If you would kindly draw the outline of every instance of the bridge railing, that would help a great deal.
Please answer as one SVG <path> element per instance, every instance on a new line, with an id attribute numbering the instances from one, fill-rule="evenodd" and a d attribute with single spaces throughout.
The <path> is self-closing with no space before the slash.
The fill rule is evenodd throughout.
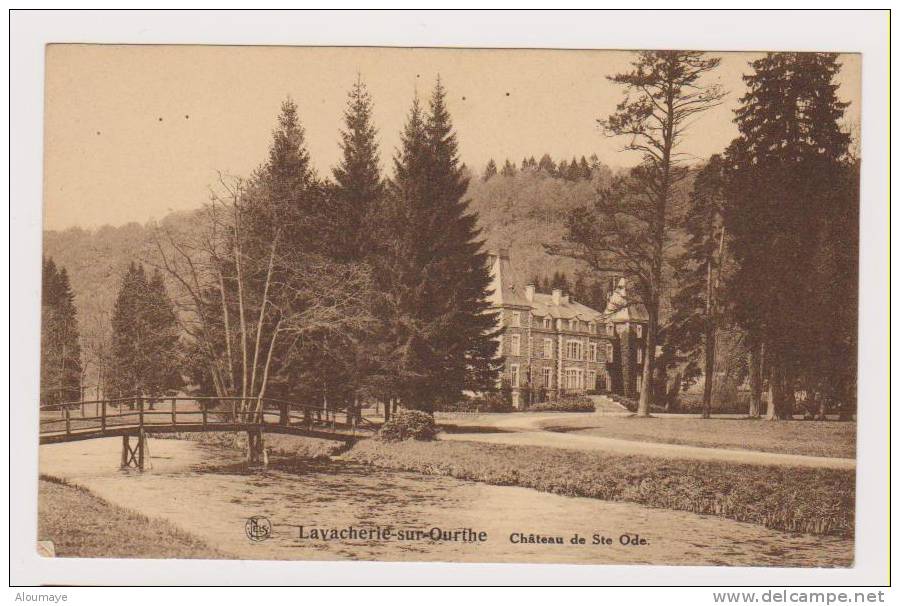
<path id="1" fill-rule="evenodd" d="M 366 424 L 356 408 L 340 409 L 328 408 L 275 398 L 252 398 L 233 396 L 192 397 L 188 396 L 160 397 L 153 398 L 134 396 L 112 399 L 81 401 L 40 405 L 40 435 L 61 434 L 70 435 L 89 432 L 104 432 L 111 428 L 127 426 L 149 429 L 173 428 L 190 426 L 194 430 L 231 428 L 236 429 L 266 428 L 271 426 L 296 427 L 329 431 L 355 431 Z"/>

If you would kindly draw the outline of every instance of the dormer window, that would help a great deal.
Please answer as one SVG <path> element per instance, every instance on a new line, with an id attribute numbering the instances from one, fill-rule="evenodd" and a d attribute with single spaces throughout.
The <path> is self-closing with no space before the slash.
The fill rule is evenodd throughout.
<path id="1" fill-rule="evenodd" d="M 570 319 L 569 324 L 569 328 L 572 332 L 573 331 L 577 330 L 577 320 L 573 319 Z"/>
<path id="2" fill-rule="evenodd" d="M 517 311 L 511 312 L 511 320 L 510 325 L 514 327 L 521 327 L 521 313 Z"/>
<path id="3" fill-rule="evenodd" d="M 615 328 L 613 323 L 607 323 L 606 326 L 606 334 L 609 336 L 614 336 L 615 332 Z"/>
<path id="4" fill-rule="evenodd" d="M 594 322 L 590 322 L 588 325 L 588 330 L 591 334 L 592 333 L 596 332 L 596 326 Z"/>
<path id="5" fill-rule="evenodd" d="M 639 324 L 635 326 L 636 333 L 636 337 L 638 338 L 642 338 L 643 326 Z"/>
<path id="6" fill-rule="evenodd" d="M 552 319 L 548 316 L 543 318 L 543 327 L 546 329 L 552 329 Z"/>

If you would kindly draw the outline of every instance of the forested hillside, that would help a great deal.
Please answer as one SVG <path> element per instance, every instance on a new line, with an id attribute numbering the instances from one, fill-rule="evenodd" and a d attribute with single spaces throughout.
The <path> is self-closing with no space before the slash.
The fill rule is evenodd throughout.
<path id="1" fill-rule="evenodd" d="M 130 223 L 122 226 L 105 226 L 92 230 L 73 228 L 61 231 L 44 231 L 43 236 L 43 252 L 46 257 L 52 258 L 58 267 L 67 271 L 73 292 L 81 340 L 82 362 L 85 367 L 87 395 L 93 395 L 96 379 L 98 359 L 107 345 L 111 331 L 111 318 L 119 286 L 127 268 L 131 262 L 146 259 L 153 246 L 151 226 Z M 163 225 L 189 223 L 192 219 L 192 213 L 173 213 L 161 221 Z"/>
<path id="2" fill-rule="evenodd" d="M 522 285 L 536 278 L 550 278 L 557 272 L 564 273 L 572 284 L 587 268 L 575 260 L 551 256 L 545 251 L 544 244 L 557 244 L 563 236 L 565 216 L 570 209 L 590 203 L 599 188 L 608 187 L 614 172 L 595 161 L 586 165 L 587 171 L 568 176 L 565 161 L 560 168 L 546 155 L 539 163 L 526 160 L 517 168 L 508 163 L 502 171 L 492 174 L 490 167 L 480 176 L 473 177 L 469 187 L 470 209 L 477 212 L 487 247 L 491 249 L 506 248 L 510 250 L 512 267 L 516 281 Z"/>

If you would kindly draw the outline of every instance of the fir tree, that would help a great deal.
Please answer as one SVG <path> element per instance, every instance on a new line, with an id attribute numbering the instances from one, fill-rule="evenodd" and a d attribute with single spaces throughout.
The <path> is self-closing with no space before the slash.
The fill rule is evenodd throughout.
<path id="1" fill-rule="evenodd" d="M 490 277 L 474 215 L 468 213 L 464 197 L 469 181 L 462 173 L 457 153 L 457 143 L 445 102 L 445 89 L 439 80 L 431 97 L 428 115 L 424 116 L 416 100 L 402 135 L 401 149 L 395 160 L 395 173 L 391 184 L 393 219 L 389 224 L 395 230 L 393 254 L 381 268 L 387 270 L 402 324 L 394 333 L 400 340 L 395 349 L 402 354 L 401 391 L 405 406 L 432 411 L 435 403 L 459 398 L 463 389 L 483 390 L 493 388 L 496 378 L 495 314 L 491 313 L 486 298 Z"/>
<path id="2" fill-rule="evenodd" d="M 145 345 L 149 337 L 149 328 L 142 313 L 142 304 L 148 300 L 148 286 L 143 266 L 131 262 L 123 277 L 115 303 L 112 319 L 112 354 L 109 385 L 112 398 L 138 397 L 144 395 L 145 381 L 149 374 L 148 356 L 149 352 Z"/>
<path id="3" fill-rule="evenodd" d="M 579 163 L 580 177 L 581 179 L 590 180 L 592 177 L 592 171 L 591 167 L 588 163 L 587 159 L 583 156 L 582 156 Z"/>
<path id="4" fill-rule="evenodd" d="M 509 159 L 506 159 L 502 168 L 500 172 L 501 176 L 506 177 L 514 177 L 517 172 L 515 165 L 511 163 Z"/>
<path id="5" fill-rule="evenodd" d="M 717 332 L 722 323 L 722 276 L 725 260 L 725 232 L 723 222 L 724 192 L 724 165 L 720 155 L 713 155 L 696 177 L 684 221 L 684 228 L 689 238 L 684 251 L 675 262 L 678 289 L 672 297 L 673 315 L 667 341 L 687 357 L 688 366 L 684 373 L 685 378 L 692 378 L 699 370 L 698 361 L 702 354 L 704 385 L 702 405 L 704 418 L 710 417 L 716 350 Z"/>
<path id="6" fill-rule="evenodd" d="M 376 139 L 377 132 L 372 122 L 372 101 L 362 80 L 358 78 L 351 89 L 344 117 L 345 126 L 341 133 L 341 144 L 342 156 L 340 164 L 332 170 L 335 179 L 332 230 L 334 243 L 333 254 L 337 260 L 362 261 L 370 254 L 373 245 L 371 223 L 384 190 L 379 165 L 378 145 Z"/>
<path id="7" fill-rule="evenodd" d="M 567 168 L 564 177 L 565 178 L 570 181 L 578 181 L 581 177 L 581 170 L 579 165 L 577 159 L 573 156 L 570 163 Z M 562 171 L 560 168 L 560 174 Z"/>
<path id="8" fill-rule="evenodd" d="M 82 377 L 82 366 L 77 315 L 68 275 L 64 268 L 58 269 L 52 258 L 45 258 L 43 262 L 42 283 L 40 398 L 42 404 L 48 404 L 73 401 L 81 399 Z"/>
<path id="9" fill-rule="evenodd" d="M 117 296 L 112 319 L 112 360 L 110 372 L 110 386 L 113 397 L 146 397 L 150 403 L 175 392 L 184 385 L 180 373 L 181 363 L 179 353 L 179 331 L 173 305 L 167 293 L 161 274 L 156 270 L 148 281 L 143 265 L 131 263 L 125 273 Z"/>
<path id="10" fill-rule="evenodd" d="M 144 381 L 146 393 L 155 399 L 167 395 L 174 395 L 184 384 L 180 373 L 181 361 L 179 342 L 179 328 L 173 304 L 168 294 L 161 273 L 155 269 L 147 286 L 148 299 L 143 302 L 141 311 L 144 316 L 147 329 L 147 373 Z"/>
<path id="11" fill-rule="evenodd" d="M 837 99 L 835 78 L 840 68 L 836 55 L 823 53 L 770 53 L 751 64 L 754 73 L 744 77 L 749 89 L 735 113 L 740 135 L 727 149 L 727 204 L 725 218 L 738 268 L 729 284 L 729 297 L 734 303 L 735 320 L 746 330 L 754 355 L 751 376 L 759 375 L 763 356 L 770 389 L 769 418 L 790 418 L 793 413 L 793 393 L 800 386 L 826 399 L 834 398 L 846 405 L 854 405 L 856 324 L 843 310 L 855 310 L 858 239 L 856 219 L 858 211 L 858 167 L 848 155 L 849 135 L 839 127 L 846 105 Z M 843 322 L 835 323 L 835 313 L 842 313 Z"/>
<path id="12" fill-rule="evenodd" d="M 537 170 L 545 173 L 550 176 L 557 176 L 557 167 L 555 163 L 549 154 L 544 154 L 541 158 L 537 165 Z"/>
<path id="13" fill-rule="evenodd" d="M 497 166 L 492 157 L 488 162 L 485 168 L 484 172 L 482 176 L 482 181 L 486 182 L 493 177 L 497 175 Z"/>

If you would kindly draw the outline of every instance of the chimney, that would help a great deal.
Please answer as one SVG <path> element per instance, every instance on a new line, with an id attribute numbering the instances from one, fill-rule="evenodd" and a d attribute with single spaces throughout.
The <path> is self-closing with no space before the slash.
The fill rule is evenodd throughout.
<path id="1" fill-rule="evenodd" d="M 552 292 L 552 301 L 554 305 L 560 305 L 561 300 L 561 296 L 562 294 L 560 289 L 553 289 Z"/>
<path id="2" fill-rule="evenodd" d="M 535 290 L 535 284 L 527 284 L 525 291 L 525 296 L 528 301 L 531 302 L 533 301 Z"/>

